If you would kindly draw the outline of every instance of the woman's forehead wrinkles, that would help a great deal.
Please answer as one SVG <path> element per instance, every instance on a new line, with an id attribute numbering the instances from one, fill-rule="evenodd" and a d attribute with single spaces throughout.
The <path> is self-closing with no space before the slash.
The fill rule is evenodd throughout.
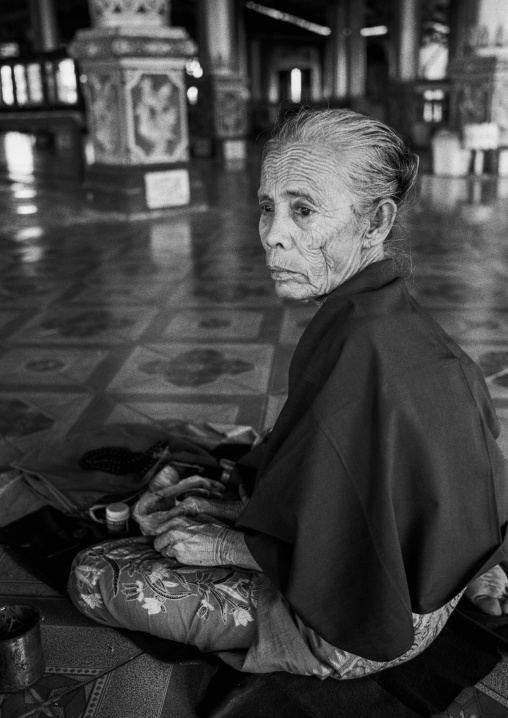
<path id="1" fill-rule="evenodd" d="M 280 150 L 273 150 L 265 159 L 262 170 L 262 188 L 267 190 L 269 185 L 275 187 L 282 186 L 286 191 L 299 189 L 305 193 L 323 195 L 330 189 L 330 182 L 339 189 L 340 179 L 335 169 L 335 158 L 330 155 L 330 151 L 320 147 L 311 147 L 300 144 L 294 144 Z"/>

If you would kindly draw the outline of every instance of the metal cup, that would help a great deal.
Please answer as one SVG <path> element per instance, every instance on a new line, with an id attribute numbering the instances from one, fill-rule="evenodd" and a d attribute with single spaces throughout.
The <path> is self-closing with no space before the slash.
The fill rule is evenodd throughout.
<path id="1" fill-rule="evenodd" d="M 41 679 L 45 671 L 45 664 L 42 650 L 39 612 L 34 606 L 23 604 L 0 606 L 0 693 L 9 693 L 25 689 Z"/>

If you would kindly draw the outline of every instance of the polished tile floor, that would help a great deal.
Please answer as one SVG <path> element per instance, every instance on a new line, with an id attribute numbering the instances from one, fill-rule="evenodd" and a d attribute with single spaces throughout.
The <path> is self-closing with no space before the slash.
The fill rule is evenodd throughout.
<path id="1" fill-rule="evenodd" d="M 260 430 L 272 425 L 285 398 L 287 369 L 295 344 L 314 311 L 310 306 L 284 303 L 274 295 L 257 236 L 257 159 L 252 159 L 245 167 L 226 167 L 204 161 L 193 166 L 194 183 L 203 182 L 208 208 L 132 220 L 96 212 L 73 185 L 56 187 L 34 178 L 32 149 L 27 139 L 19 135 L 0 145 L 0 164 L 8 164 L 10 175 L 0 182 L 0 467 L 4 467 L 38 443 L 104 424 L 135 421 L 167 426 L 175 419 L 249 424 Z M 508 458 L 508 179 L 446 179 L 423 175 L 419 184 L 419 196 L 398 227 L 399 240 L 411 257 L 413 270 L 409 282 L 412 291 L 444 327 L 480 365 L 485 373 L 503 428 L 501 442 Z M 0 554 L 0 594 L 29 596 L 45 605 L 49 616 L 46 629 L 83 631 L 83 646 L 90 645 L 89 632 L 100 632 L 111 646 L 114 632 L 96 628 L 76 616 L 63 623 L 57 605 L 63 602 Z M 489 678 L 461 696 L 447 714 L 457 718 L 508 716 L 508 680 L 504 663 Z M 99 703 L 90 703 L 93 687 L 82 697 L 84 709 L 72 716 L 110 716 L 121 689 L 103 692 Z M 64 671 L 61 651 L 69 637 L 57 639 L 47 634 L 53 674 Z M 139 707 L 133 713 L 118 709 L 121 716 L 165 716 L 166 683 L 159 712 Z M 68 658 L 66 676 L 91 664 L 84 655 Z M 117 654 L 124 656 L 126 638 Z M 98 658 L 93 667 L 108 665 Z"/>

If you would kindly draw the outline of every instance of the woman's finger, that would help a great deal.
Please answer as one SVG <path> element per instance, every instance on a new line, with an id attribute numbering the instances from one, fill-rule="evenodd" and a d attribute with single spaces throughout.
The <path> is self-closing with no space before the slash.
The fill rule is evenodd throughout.
<path id="1" fill-rule="evenodd" d="M 150 481 L 148 485 L 149 490 L 153 491 L 157 491 L 165 487 L 177 484 L 180 480 L 180 475 L 172 466 L 168 465 L 160 470 Z"/>
<path id="2" fill-rule="evenodd" d="M 161 550 L 160 549 L 160 553 L 168 558 L 175 558 L 175 554 L 172 545 L 168 545 L 168 546 Z"/>
<path id="3" fill-rule="evenodd" d="M 142 536 L 149 536 L 154 535 L 154 531 L 153 527 L 147 524 L 141 523 L 139 525 L 141 532 Z"/>
<path id="4" fill-rule="evenodd" d="M 164 524 L 168 527 L 166 530 L 170 531 L 172 530 L 185 528 L 189 525 L 191 518 L 184 515 L 178 515 L 164 520 Z"/>
<path id="5" fill-rule="evenodd" d="M 178 518 L 178 514 L 177 516 L 173 516 L 168 518 L 162 522 L 157 525 L 153 530 L 153 535 L 159 536 L 159 535 L 175 528 L 175 526 L 173 522 L 175 518 Z"/>
<path id="6" fill-rule="evenodd" d="M 157 551 L 161 552 L 169 546 L 172 545 L 173 539 L 169 531 L 157 537 L 154 541 L 154 547 Z"/>
<path id="7" fill-rule="evenodd" d="M 186 523 L 175 524 L 174 519 L 178 518 L 187 519 L 196 519 L 201 523 L 215 523 L 216 519 L 213 514 L 213 505 L 208 501 L 204 501 L 197 499 L 189 498 L 173 509 L 165 513 L 163 519 L 157 525 L 152 528 L 153 535 L 159 535 L 176 527 L 181 528 L 190 524 Z M 196 521 L 194 520 L 191 525 L 196 526 Z"/>
<path id="8" fill-rule="evenodd" d="M 181 480 L 177 485 L 178 491 L 181 493 L 198 488 L 216 492 L 220 494 L 224 494 L 225 486 L 218 481 L 198 476 L 193 476 Z"/>
<path id="9" fill-rule="evenodd" d="M 174 518 L 181 516 L 187 515 L 192 516 L 197 514 L 195 508 L 190 501 L 185 501 L 178 504 L 173 508 L 165 512 L 163 517 L 164 523 Z"/>

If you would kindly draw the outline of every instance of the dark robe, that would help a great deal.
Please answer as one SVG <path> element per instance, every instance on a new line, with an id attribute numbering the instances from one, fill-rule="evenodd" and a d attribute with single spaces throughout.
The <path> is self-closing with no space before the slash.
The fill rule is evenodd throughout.
<path id="1" fill-rule="evenodd" d="M 302 621 L 334 646 L 372 660 L 387 661 L 403 654 L 413 643 L 412 613 L 428 613 L 440 608 L 477 576 L 508 557 L 505 533 L 508 516 L 508 467 L 495 441 L 500 429 L 483 376 L 475 364 L 412 298 L 390 259 L 372 264 L 331 293 L 311 321 L 296 348 L 289 372 L 289 396 L 273 429 L 258 453 L 261 457 L 252 496 L 237 525 L 246 531 L 247 548 Z"/>

